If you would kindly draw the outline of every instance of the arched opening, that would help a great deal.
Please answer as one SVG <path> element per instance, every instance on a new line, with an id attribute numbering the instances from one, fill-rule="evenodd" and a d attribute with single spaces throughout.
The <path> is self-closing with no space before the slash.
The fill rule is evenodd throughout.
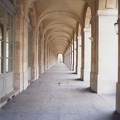
<path id="1" fill-rule="evenodd" d="M 63 56 L 60 52 L 58 55 L 58 63 L 63 63 Z"/>
<path id="2" fill-rule="evenodd" d="M 94 42 L 92 41 L 91 32 L 91 26 L 90 22 L 91 18 L 91 11 L 90 7 L 88 7 L 86 13 L 85 20 L 84 35 L 84 79 L 82 80 L 86 81 L 90 81 L 90 77 L 91 65 L 91 42 Z"/>

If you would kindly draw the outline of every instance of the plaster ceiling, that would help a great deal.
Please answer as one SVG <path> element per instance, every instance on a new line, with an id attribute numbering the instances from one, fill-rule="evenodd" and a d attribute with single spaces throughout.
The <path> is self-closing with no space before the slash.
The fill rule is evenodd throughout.
<path id="1" fill-rule="evenodd" d="M 34 3 L 36 11 L 37 19 L 37 26 L 38 28 L 41 23 L 42 25 L 43 32 L 42 35 L 49 45 L 54 49 L 55 53 L 56 54 L 60 53 L 64 54 L 67 48 L 70 44 L 73 38 L 73 34 L 77 33 L 77 27 L 78 23 L 82 25 L 83 21 L 83 13 L 86 2 L 86 0 L 36 0 Z"/>

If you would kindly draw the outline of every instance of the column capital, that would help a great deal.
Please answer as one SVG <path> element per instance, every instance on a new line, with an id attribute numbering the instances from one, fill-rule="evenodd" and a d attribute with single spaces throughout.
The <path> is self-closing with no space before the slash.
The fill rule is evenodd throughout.
<path id="1" fill-rule="evenodd" d="M 91 31 L 91 27 L 85 27 L 84 30 L 84 32 L 90 32 Z"/>
<path id="2" fill-rule="evenodd" d="M 81 40 L 81 36 L 78 36 L 77 39 L 79 42 Z"/>
<path id="3" fill-rule="evenodd" d="M 118 14 L 118 10 L 116 9 L 107 9 L 103 10 L 98 10 L 97 13 L 98 16 L 117 16 Z"/>

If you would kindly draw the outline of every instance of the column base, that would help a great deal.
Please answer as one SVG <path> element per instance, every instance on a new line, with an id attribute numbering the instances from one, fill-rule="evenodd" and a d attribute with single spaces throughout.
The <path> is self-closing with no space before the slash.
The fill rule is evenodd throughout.
<path id="1" fill-rule="evenodd" d="M 98 91 L 97 90 L 98 86 L 97 79 L 97 74 L 92 72 L 90 72 L 90 86 L 91 90 L 97 93 Z"/>
<path id="2" fill-rule="evenodd" d="M 38 71 L 39 67 L 32 67 L 32 80 L 37 80 L 39 75 L 38 76 L 39 71 L 39 69 Z"/>
<path id="3" fill-rule="evenodd" d="M 21 93 L 24 89 L 23 88 L 23 73 L 15 73 L 14 75 L 15 87 L 14 85 L 15 89 L 16 89 L 20 91 Z"/>
<path id="4" fill-rule="evenodd" d="M 116 86 L 116 110 L 120 115 L 120 83 L 117 83 Z"/>
<path id="5" fill-rule="evenodd" d="M 23 73 L 23 89 L 25 90 L 28 86 L 28 71 L 27 71 Z"/>
<path id="6" fill-rule="evenodd" d="M 86 69 L 84 69 L 84 81 L 90 81 L 90 70 Z"/>
<path id="7" fill-rule="evenodd" d="M 81 68 L 81 80 L 84 80 L 84 68 Z"/>
<path id="8" fill-rule="evenodd" d="M 72 64 L 70 70 L 72 70 L 73 72 L 74 68 L 74 64 L 73 66 Z"/>
<path id="9" fill-rule="evenodd" d="M 80 66 L 77 66 L 77 74 L 80 75 Z"/>
<path id="10" fill-rule="evenodd" d="M 74 72 L 77 73 L 76 69 L 76 65 L 74 65 Z"/>
<path id="11" fill-rule="evenodd" d="M 117 93 L 116 92 L 116 81 L 115 80 L 107 79 L 104 78 L 104 79 L 100 76 L 98 75 L 100 74 L 92 73 L 91 71 L 90 76 L 90 86 L 91 90 L 92 90 L 97 93 L 100 94 Z"/>
<path id="12" fill-rule="evenodd" d="M 39 69 L 40 71 L 40 76 L 43 72 L 44 74 L 44 66 L 41 65 Z M 51 67 L 52 66 L 48 67 L 51 68 Z"/>

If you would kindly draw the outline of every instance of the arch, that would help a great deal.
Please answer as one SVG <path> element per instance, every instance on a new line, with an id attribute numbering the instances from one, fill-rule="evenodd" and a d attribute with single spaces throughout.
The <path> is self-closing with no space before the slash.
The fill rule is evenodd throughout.
<path id="1" fill-rule="evenodd" d="M 64 35 L 64 33 L 69 35 L 69 37 L 70 35 L 72 39 L 72 37 L 71 33 L 67 32 L 69 31 L 62 30 L 58 31 L 60 30 L 54 30 L 50 32 L 48 33 L 50 34 L 46 34 L 48 35 L 44 38 L 48 40 L 50 36 L 55 34 L 59 32 L 59 33 L 63 33 Z"/>
<path id="2" fill-rule="evenodd" d="M 68 37 L 63 35 L 54 35 L 56 36 L 52 36 L 48 41 L 49 42 L 53 39 L 64 39 L 65 40 L 66 39 L 69 43 L 70 41 L 69 42 Z"/>
<path id="3" fill-rule="evenodd" d="M 49 18 L 53 18 L 53 15 L 55 19 L 55 17 L 58 18 L 58 14 L 59 15 L 63 17 L 65 17 L 69 18 L 67 17 L 75 19 L 77 21 L 82 25 L 82 21 L 79 17 L 79 16 L 76 15 L 67 11 L 64 11 L 60 10 L 58 11 L 52 11 L 43 15 L 44 16 L 40 16 L 37 21 L 38 21 L 37 28 L 38 29 L 41 22 L 46 19 Z"/>
<path id="4" fill-rule="evenodd" d="M 92 8 L 88 7 L 86 12 L 85 23 L 85 29 L 86 27 L 89 28 L 90 26 L 91 14 L 91 9 Z"/>
<path id="5" fill-rule="evenodd" d="M 49 25 L 47 28 L 46 27 L 43 33 L 43 36 L 45 34 L 47 30 L 53 27 L 56 27 L 54 28 L 59 27 L 66 27 L 71 29 L 72 31 L 76 32 L 76 29 L 74 28 L 70 25 L 63 23 L 57 23 Z"/>
<path id="6" fill-rule="evenodd" d="M 50 44 L 56 43 L 58 44 L 61 43 L 59 44 L 63 43 L 67 45 L 67 42 L 63 40 L 59 41 L 56 41 L 56 39 L 52 39 L 54 40 L 51 40 Z"/>
<path id="7" fill-rule="evenodd" d="M 63 35 L 67 35 L 71 37 L 72 37 L 71 34 L 70 34 L 67 32 L 64 33 L 63 31 L 57 31 L 55 32 L 50 33 L 52 34 L 47 35 L 46 41 L 47 40 L 48 40 L 50 36 L 62 35 L 65 34 Z M 70 41 L 69 38 L 68 40 Z"/>

